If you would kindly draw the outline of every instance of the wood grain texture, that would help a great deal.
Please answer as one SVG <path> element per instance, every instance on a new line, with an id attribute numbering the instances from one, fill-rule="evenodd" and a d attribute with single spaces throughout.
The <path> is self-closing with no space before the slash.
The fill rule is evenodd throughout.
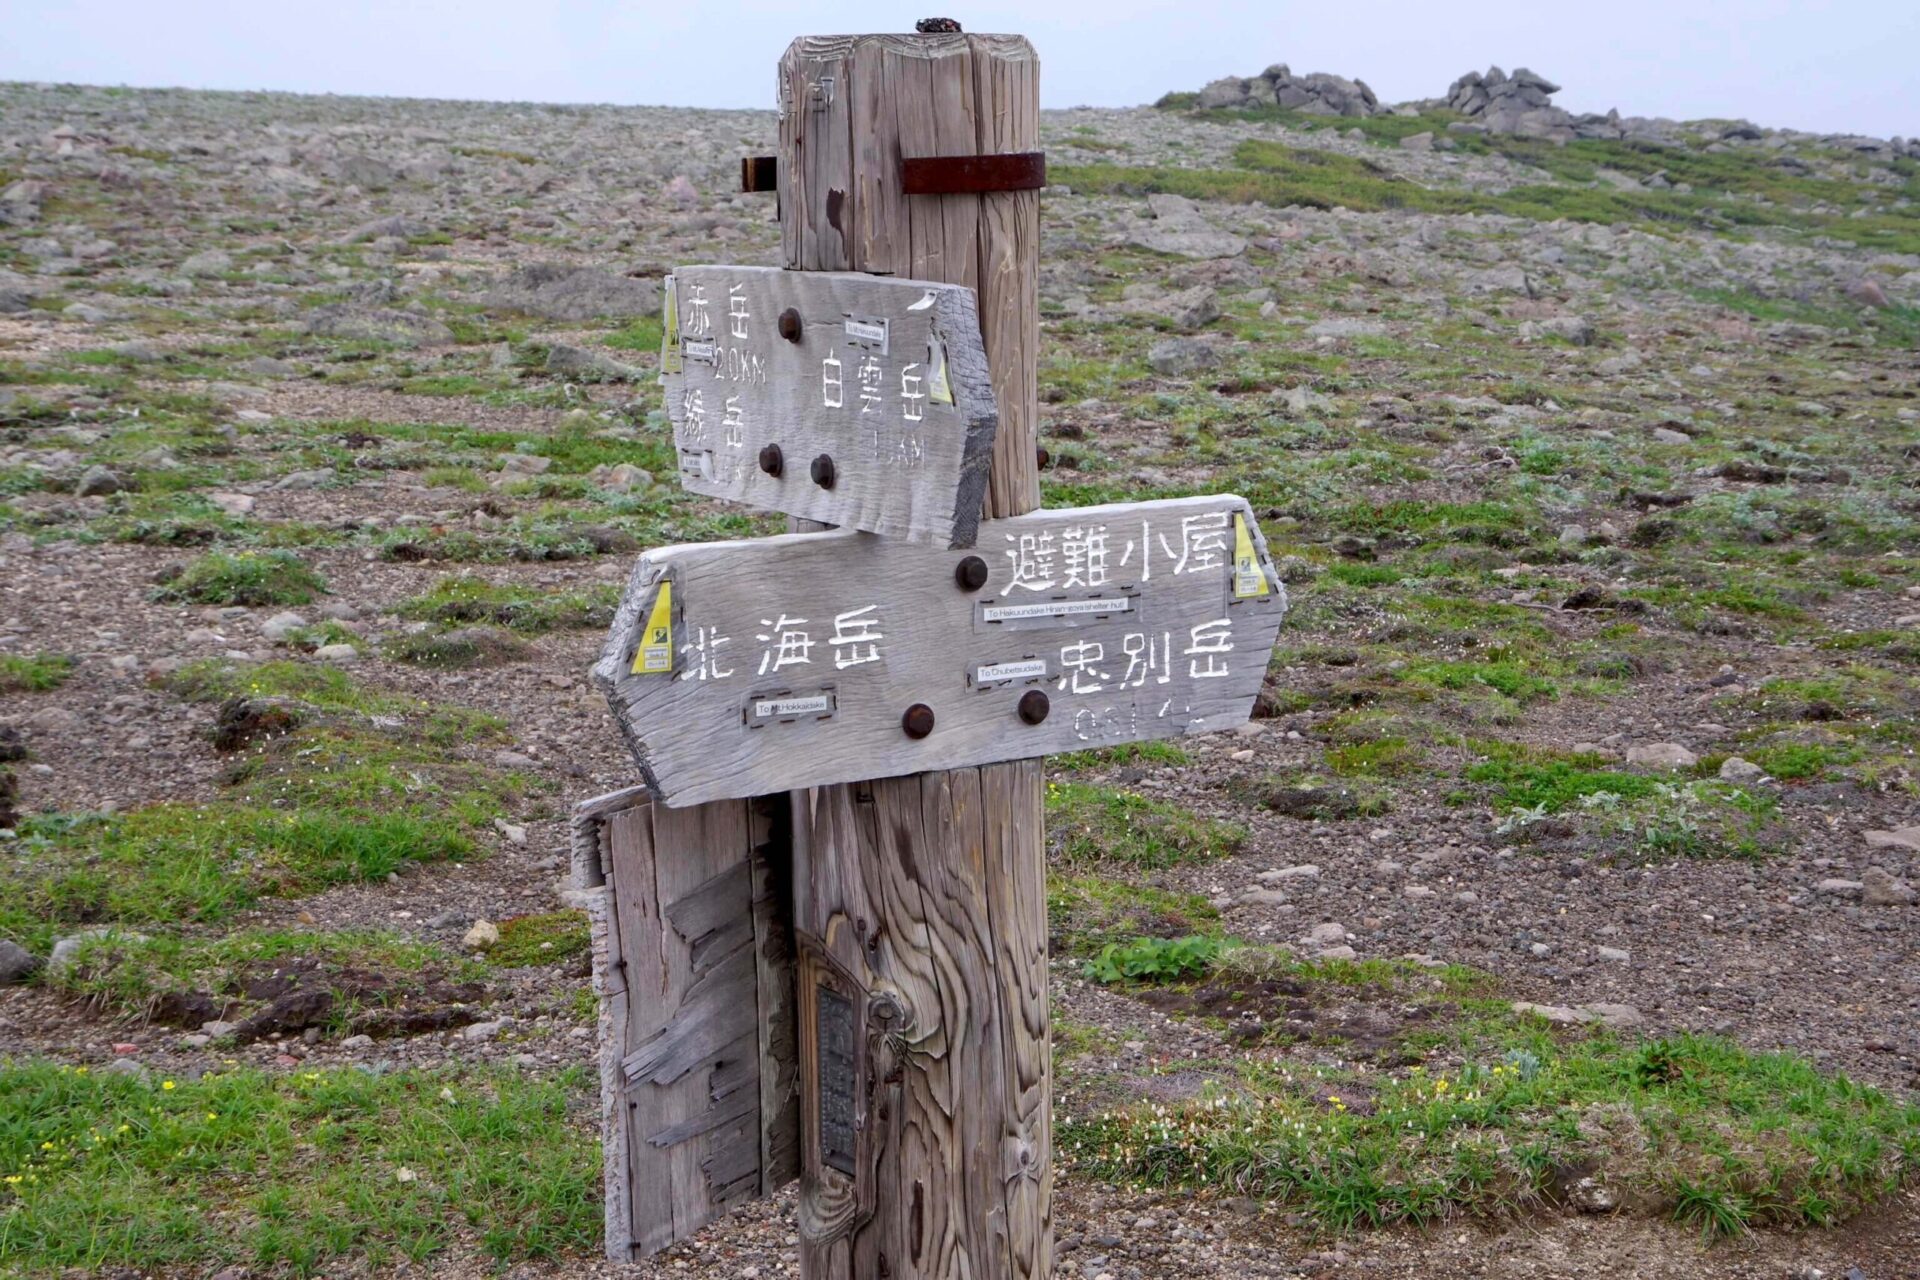
<path id="1" fill-rule="evenodd" d="M 849 273 L 802 273 L 762 267 L 690 266 L 675 270 L 671 291 L 682 358 L 661 379 L 674 434 L 682 486 L 690 491 L 834 525 L 948 547 L 972 546 L 985 495 L 997 421 L 974 295 L 950 284 Z M 808 465 L 819 454 L 833 458 L 836 474 L 830 488 L 815 482 Z M 762 448 L 777 445 L 785 464 L 777 477 L 757 465 Z M 802 322 L 797 342 L 781 336 L 778 318 L 792 311 Z M 883 324 L 884 340 L 871 336 Z"/>
<path id="2" fill-rule="evenodd" d="M 666 803 L 674 805 L 1230 728 L 1248 718 L 1286 602 L 1245 501 L 1223 496 L 1111 505 L 983 522 L 977 555 L 991 566 L 986 588 L 971 593 L 956 585 L 955 568 L 968 555 L 843 531 L 666 548 L 640 557 L 594 673 L 641 767 Z M 633 674 L 636 647 L 662 583 L 669 582 L 674 613 L 674 671 Z M 1236 527 L 1246 528 L 1263 596 L 1234 597 Z M 902 714 L 914 703 L 931 707 L 937 726 L 919 741 L 902 732 Z M 1042 724 L 1024 723 L 1017 706 L 1030 691 L 1043 692 L 1051 709 Z"/>
<path id="3" fill-rule="evenodd" d="M 996 1280 L 1050 1276 L 1053 1252 L 1041 776 L 1037 759 L 818 789 L 796 799 L 796 917 L 806 951 L 849 957 L 844 977 L 880 1006 L 898 1029 L 875 1036 L 867 1072 L 871 1103 L 859 1173 L 848 1186 L 821 1165 L 813 1136 L 803 1141 L 801 1272 L 809 1280 L 939 1277 Z M 999 417 L 987 502 L 990 517 L 1019 517 L 1037 508 L 1038 200 L 1036 192 L 930 198 L 904 196 L 897 187 L 902 156 L 990 153 L 1038 148 L 1038 60 L 1020 37 L 943 35 L 810 38 L 794 42 L 782 64 L 783 84 L 827 60 L 853 79 L 853 116 L 821 136 L 818 117 L 783 119 L 781 169 L 797 173 L 806 207 L 782 205 L 783 247 L 791 268 L 911 274 L 975 287 Z M 852 192 L 852 235 L 826 241 L 815 233 L 823 189 Z M 819 1068 L 802 1037 L 803 1097 Z M 977 1156 L 990 1143 L 993 1158 L 963 1168 L 962 1145 Z"/>
<path id="4" fill-rule="evenodd" d="M 798 1123 L 791 950 L 784 923 L 784 821 L 761 802 L 733 801 L 675 812 L 656 805 L 642 789 L 630 789 L 580 805 L 575 817 L 575 884 L 586 892 L 594 936 L 596 987 L 602 998 L 602 1076 L 608 1257 L 624 1261 L 646 1256 L 688 1235 L 738 1202 L 771 1193 L 798 1173 Z"/>
<path id="5" fill-rule="evenodd" d="M 1029 191 L 931 197 L 905 197 L 899 171 L 901 158 L 1028 151 L 1039 149 L 1039 58 L 1021 36 L 941 34 L 806 37 L 793 42 L 781 63 L 779 81 L 790 103 L 781 119 L 782 243 L 787 267 L 810 271 L 856 270 L 940 280 L 977 288 L 1004 443 L 996 449 L 989 515 L 1014 516 L 1038 506 L 1037 409 L 1039 192 Z M 833 80 L 834 104 L 824 107 L 818 86 Z"/>

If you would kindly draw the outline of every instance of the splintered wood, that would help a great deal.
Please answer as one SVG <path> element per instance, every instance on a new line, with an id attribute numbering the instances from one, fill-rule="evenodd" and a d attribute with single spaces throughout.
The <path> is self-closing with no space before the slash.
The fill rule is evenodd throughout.
<path id="1" fill-rule="evenodd" d="M 1218 730 L 1249 718 L 1286 600 L 1246 502 L 1224 495 L 1045 512 L 982 523 L 977 553 L 944 551 L 856 533 L 806 535 L 666 548 L 641 556 L 594 674 L 657 795 L 672 806 Z"/>
<path id="2" fill-rule="evenodd" d="M 601 1054 L 608 1252 L 619 1259 L 644 1257 L 684 1237 L 737 1203 L 771 1194 L 798 1174 L 797 1058 L 784 811 L 742 801 L 675 812 L 656 806 L 644 789 L 636 788 L 583 803 L 574 818 L 574 879 L 587 893 L 596 954 L 595 981 L 602 998 Z"/>
<path id="3" fill-rule="evenodd" d="M 843 273 L 803 273 L 752 267 L 698 266 L 677 268 L 665 286 L 662 378 L 685 489 L 828 524 L 948 547 L 971 547 L 986 491 L 997 419 L 973 292 L 953 285 Z"/>

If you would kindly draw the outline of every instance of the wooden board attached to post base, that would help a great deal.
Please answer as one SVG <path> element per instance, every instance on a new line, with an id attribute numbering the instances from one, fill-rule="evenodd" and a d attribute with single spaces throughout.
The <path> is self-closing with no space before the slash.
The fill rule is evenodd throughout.
<path id="1" fill-rule="evenodd" d="M 676 269 L 665 286 L 662 373 L 683 488 L 818 522 L 945 547 L 971 547 L 985 497 L 997 420 L 973 291 L 959 286 L 848 273 L 800 273 L 760 267 L 696 266 Z"/>
<path id="2" fill-rule="evenodd" d="M 641 556 L 594 674 L 650 783 L 668 806 L 1002 761 L 1232 727 L 1250 717 L 1286 600 L 1246 501 L 1218 495 L 1043 512 L 982 523 L 977 553 L 944 551 L 848 531 L 674 547 Z"/>

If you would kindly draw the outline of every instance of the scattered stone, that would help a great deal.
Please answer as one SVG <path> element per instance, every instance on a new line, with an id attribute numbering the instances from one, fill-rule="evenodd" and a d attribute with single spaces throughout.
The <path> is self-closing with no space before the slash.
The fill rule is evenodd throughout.
<path id="1" fill-rule="evenodd" d="M 1920 853 L 1920 825 L 1892 830 L 1871 830 L 1864 833 L 1865 844 L 1870 848 L 1897 848 Z"/>
<path id="2" fill-rule="evenodd" d="M 1336 922 L 1326 922 L 1317 925 L 1310 929 L 1305 937 L 1306 942 L 1319 947 L 1329 947 L 1343 943 L 1347 940 L 1348 932 L 1344 926 Z"/>
<path id="3" fill-rule="evenodd" d="M 236 493 L 212 492 L 207 495 L 209 501 L 228 516 L 236 518 L 244 517 L 252 513 L 256 505 L 256 501 L 252 496 Z"/>
<path id="4" fill-rule="evenodd" d="M 1664 742 L 1628 748 L 1626 755 L 1627 763 L 1640 766 L 1673 769 L 1691 768 L 1698 763 L 1698 756 L 1679 743 Z"/>
<path id="5" fill-rule="evenodd" d="M 330 485 L 336 480 L 336 472 L 332 467 L 292 472 L 283 477 L 273 486 L 276 490 L 295 491 L 307 491 L 320 489 Z"/>
<path id="6" fill-rule="evenodd" d="M 1264 882 L 1273 883 L 1290 880 L 1317 878 L 1321 873 L 1321 868 L 1314 864 L 1301 864 L 1279 869 L 1270 869 L 1259 873 L 1258 878 Z"/>
<path id="7" fill-rule="evenodd" d="M 660 308 L 659 284 L 655 278 L 625 276 L 598 269 L 553 263 L 533 264 L 516 270 L 485 294 L 485 304 L 552 320 L 585 321 L 603 317 L 621 319 L 656 315 Z"/>
<path id="8" fill-rule="evenodd" d="M 76 496 L 85 497 L 110 495 L 121 492 L 129 487 L 127 481 L 115 471 L 103 465 L 97 465 L 89 468 L 84 472 L 75 489 Z"/>
<path id="9" fill-rule="evenodd" d="M 1864 882 L 1842 878 L 1826 878 L 1817 882 L 1814 887 L 1816 893 L 1826 896 L 1839 897 L 1849 897 L 1861 894 Z"/>
<path id="10" fill-rule="evenodd" d="M 268 618 L 261 625 L 262 634 L 267 638 L 277 643 L 283 641 L 294 631 L 306 628 L 309 624 L 306 619 L 299 614 L 291 611 L 283 611 Z"/>
<path id="11" fill-rule="evenodd" d="M 25 980 L 41 967 L 41 959 L 12 940 L 0 939 L 0 986 L 16 984 Z"/>
<path id="12" fill-rule="evenodd" d="M 1228 77 L 1212 82 L 1199 92 L 1196 105 L 1204 109 L 1225 109 L 1276 106 L 1302 114 L 1362 118 L 1379 114 L 1383 109 L 1373 91 L 1364 82 L 1328 73 L 1311 73 L 1297 77 L 1286 64 L 1275 64 L 1253 78 Z"/>
<path id="13" fill-rule="evenodd" d="M 1600 945 L 1597 949 L 1597 955 L 1601 960 L 1618 963 L 1629 963 L 1632 959 L 1629 951 L 1623 949 Z"/>
<path id="14" fill-rule="evenodd" d="M 1869 867 L 1861 876 L 1861 898 L 1863 905 L 1871 907 L 1892 907 L 1913 905 L 1920 896 L 1913 887 L 1895 878 L 1892 874 L 1882 867 Z"/>
<path id="15" fill-rule="evenodd" d="M 1755 785 L 1767 776 L 1763 768 L 1738 756 L 1729 756 L 1722 764 L 1717 774 L 1721 780 L 1738 785 Z"/>
<path id="16" fill-rule="evenodd" d="M 1618 1194 L 1595 1176 L 1590 1175 L 1579 1178 L 1564 1189 L 1568 1204 L 1582 1214 L 1602 1214 L 1614 1212 L 1619 1206 L 1620 1200 Z"/>
<path id="17" fill-rule="evenodd" d="M 1241 256 L 1247 248 L 1244 238 L 1218 230 L 1190 199 L 1172 194 L 1155 194 L 1148 198 L 1149 218 L 1135 222 L 1127 235 L 1128 242 L 1154 251 L 1191 259 L 1213 259 Z"/>
<path id="18" fill-rule="evenodd" d="M 454 334 L 447 326 L 425 314 L 387 308 L 367 307 L 349 302 L 319 307 L 309 314 L 305 323 L 306 331 L 314 335 L 356 341 L 384 342 L 411 348 L 452 342 Z"/>
<path id="19" fill-rule="evenodd" d="M 510 1020 L 504 1019 L 472 1023 L 463 1028 L 460 1033 L 461 1038 L 469 1042 L 479 1042 L 495 1039 L 509 1024 Z"/>
<path id="20" fill-rule="evenodd" d="M 594 468 L 588 475 L 589 482 L 597 487 L 618 493 L 643 493 L 652 487 L 655 479 L 650 471 L 632 464 L 623 462 L 618 464 L 602 464 Z"/>
<path id="21" fill-rule="evenodd" d="M 1514 1001 L 1510 1006 L 1514 1012 L 1522 1014 L 1532 1014 L 1553 1023 L 1571 1025 L 1578 1024 L 1586 1020 L 1575 1010 L 1567 1006 L 1537 1004 L 1524 1001 Z"/>
<path id="22" fill-rule="evenodd" d="M 1430 130 L 1401 137 L 1398 144 L 1401 149 L 1410 151 L 1429 152 L 1434 148 L 1434 135 Z"/>
<path id="23" fill-rule="evenodd" d="M 115 1060 L 97 1069 L 95 1074 L 105 1076 L 125 1077 L 144 1081 L 149 1073 L 148 1068 L 136 1059 L 123 1057 Z"/>
<path id="24" fill-rule="evenodd" d="M 1169 320 L 1179 329 L 1190 331 L 1200 329 L 1221 315 L 1216 292 L 1212 287 L 1202 285 L 1175 293 L 1128 299 L 1121 304 L 1121 309 L 1132 314 L 1155 316 Z"/>
<path id="25" fill-rule="evenodd" d="M 1177 337 L 1162 340 L 1151 347 L 1148 354 L 1148 364 L 1156 373 L 1171 377 L 1181 376 L 1219 365 L 1220 357 L 1214 345 L 1196 338 Z"/>
<path id="26" fill-rule="evenodd" d="M 644 376 L 642 370 L 614 359 L 602 353 L 563 344 L 554 344 L 549 348 L 545 366 L 547 372 L 563 375 L 574 381 L 607 382 L 631 382 L 640 380 Z"/>
<path id="27" fill-rule="evenodd" d="M 213 248 L 193 254 L 182 262 L 179 269 L 182 274 L 190 278 L 200 278 L 224 275 L 232 271 L 234 263 L 231 254 L 224 250 Z"/>
<path id="28" fill-rule="evenodd" d="M 462 945 L 470 950 L 486 950 L 497 944 L 500 939 L 500 932 L 496 924 L 484 919 L 479 919 L 474 922 L 462 937 Z"/>
<path id="29" fill-rule="evenodd" d="M 358 662 L 362 656 L 356 646 L 346 643 L 333 643 L 321 646 L 314 651 L 314 657 L 322 661 L 340 665 L 350 665 Z"/>

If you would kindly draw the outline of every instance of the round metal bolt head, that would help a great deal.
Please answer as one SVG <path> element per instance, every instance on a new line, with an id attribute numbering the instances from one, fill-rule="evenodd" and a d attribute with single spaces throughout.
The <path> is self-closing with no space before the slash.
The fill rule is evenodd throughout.
<path id="1" fill-rule="evenodd" d="M 762 447 L 758 455 L 758 466 L 767 475 L 777 478 L 783 474 L 784 462 L 782 451 L 777 444 L 770 443 Z"/>
<path id="2" fill-rule="evenodd" d="M 1046 693 L 1035 688 L 1023 694 L 1017 703 L 1017 711 L 1021 720 L 1028 725 L 1037 725 L 1046 720 L 1050 711 L 1050 701 Z"/>
<path id="3" fill-rule="evenodd" d="M 956 565 L 955 574 L 956 583 L 963 591 L 976 592 L 985 586 L 989 578 L 989 569 L 984 559 L 976 555 L 969 555 L 960 560 Z"/>
<path id="4" fill-rule="evenodd" d="M 777 326 L 780 336 L 791 343 L 798 343 L 801 339 L 803 328 L 802 320 L 797 310 L 791 307 L 782 311 L 777 318 Z"/>
<path id="5" fill-rule="evenodd" d="M 815 458 L 810 465 L 810 475 L 814 483 L 824 489 L 833 489 L 836 478 L 836 468 L 831 456 L 823 453 Z"/>
<path id="6" fill-rule="evenodd" d="M 909 737 L 915 739 L 923 739 L 932 733 L 935 723 L 935 716 L 932 708 L 923 703 L 915 703 L 907 709 L 902 718 L 902 728 Z"/>

